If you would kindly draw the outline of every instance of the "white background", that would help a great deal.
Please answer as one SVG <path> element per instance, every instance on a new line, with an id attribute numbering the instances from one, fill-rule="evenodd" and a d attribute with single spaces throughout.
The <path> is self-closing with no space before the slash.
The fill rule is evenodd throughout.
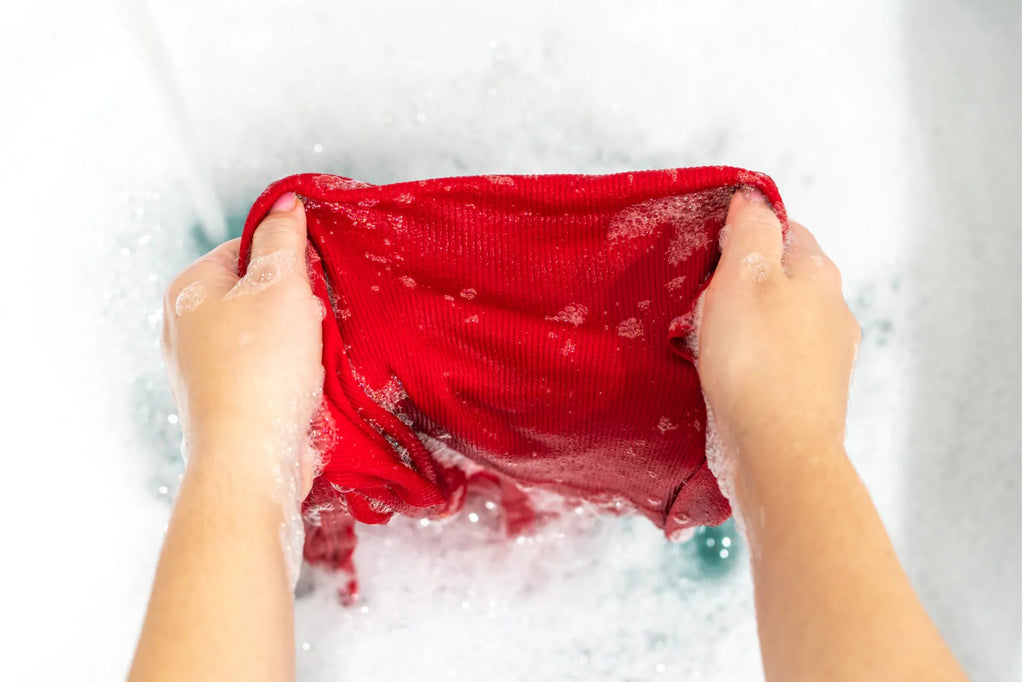
<path id="1" fill-rule="evenodd" d="M 216 241 L 218 212 L 237 222 L 266 183 L 293 172 L 326 171 L 373 183 L 484 173 L 610 172 L 709 164 L 739 165 L 772 175 L 793 217 L 810 227 L 844 274 L 844 290 L 865 331 L 851 404 L 848 446 L 925 606 L 974 680 L 1019 680 L 1021 619 L 1020 242 L 1020 7 L 1011 2 L 882 1 L 850 3 L 668 2 L 223 2 L 120 0 L 90 3 L 23 3 L 4 9 L 0 29 L 0 187 L 4 187 L 0 363 L 5 472 L 2 479 L 4 678 L 102 680 L 124 676 L 137 637 L 175 482 L 176 433 L 157 348 L 162 287 L 195 256 L 191 232 L 202 218 Z M 297 607 L 299 679 L 752 679 L 760 675 L 749 578 L 741 562 L 723 580 L 681 579 L 686 562 L 647 525 L 620 520 L 585 524 L 588 531 L 505 549 L 464 542 L 477 531 L 465 524 L 426 534 L 407 524 L 364 532 L 359 558 L 368 589 L 366 613 L 338 608 L 325 576 L 307 576 Z"/>

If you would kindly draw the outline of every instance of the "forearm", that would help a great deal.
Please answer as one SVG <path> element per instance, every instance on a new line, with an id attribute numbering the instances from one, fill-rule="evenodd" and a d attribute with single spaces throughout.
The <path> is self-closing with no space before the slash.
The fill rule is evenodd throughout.
<path id="1" fill-rule="evenodd" d="M 151 599 L 129 680 L 286 680 L 294 677 L 293 607 L 279 535 L 283 514 L 283 504 L 276 496 L 274 476 L 259 465 L 247 470 L 244 463 L 253 461 L 252 451 L 240 443 L 212 452 L 193 452 L 170 521 L 156 575 Z"/>
<path id="2" fill-rule="evenodd" d="M 763 661 L 768 681 L 827 680 L 962 680 L 966 679 L 912 590 L 868 494 L 839 443 L 828 446 L 823 438 L 813 444 L 765 444 L 746 448 L 736 475 L 737 491 L 750 542 Z"/>

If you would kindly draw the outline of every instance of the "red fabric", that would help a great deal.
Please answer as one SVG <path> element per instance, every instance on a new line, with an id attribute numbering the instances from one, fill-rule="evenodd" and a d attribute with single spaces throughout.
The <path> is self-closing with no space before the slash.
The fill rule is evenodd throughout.
<path id="1" fill-rule="evenodd" d="M 308 222 L 308 262 L 313 289 L 330 311 L 323 323 L 324 405 L 318 436 L 326 446 L 326 465 L 304 506 L 307 518 L 306 559 L 351 570 L 353 522 L 386 523 L 395 512 L 423 518 L 449 515 L 461 509 L 470 482 L 503 502 L 509 532 L 522 532 L 534 519 L 525 488 L 539 488 L 618 511 L 636 509 L 670 535 L 695 525 L 720 525 L 731 512 L 705 462 L 705 410 L 697 375 L 686 346 L 692 309 L 718 262 L 718 238 L 732 193 L 743 184 L 763 191 L 785 225 L 785 210 L 773 181 L 764 175 L 727 166 L 596 175 L 526 175 L 443 178 L 376 186 L 332 175 L 298 174 L 270 184 L 251 208 L 242 237 L 239 273 L 245 272 L 254 230 L 280 195 L 291 190 L 303 198 Z M 435 456 L 425 444 L 451 447 Z"/>

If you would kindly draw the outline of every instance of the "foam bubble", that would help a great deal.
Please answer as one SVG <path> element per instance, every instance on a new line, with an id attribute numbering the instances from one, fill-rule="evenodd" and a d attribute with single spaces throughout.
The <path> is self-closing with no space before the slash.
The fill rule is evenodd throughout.
<path id="1" fill-rule="evenodd" d="M 670 328 L 675 327 L 689 328 L 689 331 L 683 340 L 686 347 L 690 352 L 693 358 L 694 366 L 699 368 L 699 347 L 700 327 L 702 316 L 704 300 L 707 290 L 704 290 L 697 299 L 691 311 L 683 315 L 673 319 L 670 324 Z"/>
<path id="2" fill-rule="evenodd" d="M 581 325 L 585 320 L 588 313 L 588 309 L 585 305 L 574 303 L 569 303 L 563 309 L 553 316 L 545 316 L 546 320 L 569 323 L 575 326 Z"/>
<path id="3" fill-rule="evenodd" d="M 321 321 L 325 320 L 327 316 L 327 308 L 323 302 L 319 297 L 315 296 L 314 295 L 313 299 L 316 311 Z"/>
<path id="4" fill-rule="evenodd" d="M 677 429 L 679 427 L 678 424 L 673 424 L 671 420 L 668 416 L 662 416 L 656 428 L 663 434 L 669 431 Z"/>
<path id="5" fill-rule="evenodd" d="M 734 451 L 730 451 L 721 439 L 710 405 L 705 395 L 704 397 L 707 414 L 706 443 L 706 456 L 708 467 L 717 480 L 721 493 L 730 503 L 737 528 L 743 537 L 749 542 L 746 530 L 746 525 L 735 489 L 735 474 L 736 464 Z"/>
<path id="6" fill-rule="evenodd" d="M 767 280 L 770 272 L 770 267 L 767 258 L 759 252 L 749 252 L 741 261 L 747 271 L 751 273 L 755 282 L 762 282 Z"/>
<path id="7" fill-rule="evenodd" d="M 625 338 L 635 339 L 643 337 L 643 330 L 638 318 L 629 318 L 619 323 L 617 330 L 618 335 Z"/>
<path id="8" fill-rule="evenodd" d="M 678 228 L 667 249 L 667 260 L 670 265 L 676 265 L 690 258 L 693 253 L 710 245 L 710 239 L 703 229 L 695 227 L 691 229 Z"/>
<path id="9" fill-rule="evenodd" d="M 391 413 L 395 413 L 399 403 L 406 399 L 408 395 L 398 377 L 392 374 L 390 378 L 383 386 L 377 387 L 371 386 L 366 378 L 355 367 L 351 367 L 351 374 L 365 394 L 381 407 Z"/>
<path id="10" fill-rule="evenodd" d="M 721 228 L 719 233 L 718 238 L 719 247 L 720 251 L 724 251 L 724 246 L 731 230 L 731 226 L 727 224 Z"/>
<path id="11" fill-rule="evenodd" d="M 667 282 L 665 286 L 671 294 L 678 295 L 682 292 L 682 288 L 686 278 L 686 275 L 680 275 Z"/>
<path id="12" fill-rule="evenodd" d="M 341 177 L 324 174 L 316 176 L 313 181 L 319 190 L 328 192 L 358 189 L 372 187 L 373 185 L 363 182 Z"/>
<path id="13" fill-rule="evenodd" d="M 183 288 L 175 300 L 175 314 L 179 317 L 185 313 L 193 311 L 205 300 L 206 294 L 205 284 L 201 281 L 196 281 Z"/>
<path id="14" fill-rule="evenodd" d="M 477 294 L 477 290 L 473 288 L 464 288 L 460 293 L 460 297 L 461 297 L 467 300 L 473 300 Z"/>
<path id="15" fill-rule="evenodd" d="M 287 275 L 296 269 L 298 260 L 294 252 L 282 249 L 259 257 L 251 261 L 246 273 L 225 296 L 225 300 L 239 296 L 256 295 L 274 285 Z"/>
<path id="16" fill-rule="evenodd" d="M 706 230 L 707 220 L 720 220 L 724 222 L 730 193 L 720 190 L 710 190 L 683 195 L 656 198 L 629 207 L 614 215 L 610 221 L 607 236 L 610 243 L 614 245 L 659 234 L 663 229 L 671 227 L 673 231 L 665 254 L 670 265 L 675 265 L 687 259 L 694 253 L 709 246 L 711 242 Z"/>
<path id="17" fill-rule="evenodd" d="M 289 586 L 292 591 L 298 581 L 302 560 L 302 556 L 305 539 L 305 531 L 301 512 L 299 463 L 296 457 L 291 461 L 280 461 L 275 468 L 276 496 L 283 506 L 284 516 L 279 528 L 279 539 L 284 557 Z"/>

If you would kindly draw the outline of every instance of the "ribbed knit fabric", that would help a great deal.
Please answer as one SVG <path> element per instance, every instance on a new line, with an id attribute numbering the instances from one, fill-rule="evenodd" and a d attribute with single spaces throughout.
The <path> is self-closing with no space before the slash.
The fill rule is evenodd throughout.
<path id="1" fill-rule="evenodd" d="M 307 528 L 306 559 L 350 569 L 355 539 L 352 520 L 385 524 L 395 512 L 416 517 L 446 516 L 461 509 L 469 484 L 488 490 L 503 503 L 507 531 L 519 533 L 532 522 L 531 491 L 542 490 L 621 512 L 636 509 L 672 537 L 695 525 L 718 525 L 731 513 L 705 461 L 705 408 L 687 340 L 695 301 L 708 283 L 719 258 L 718 238 L 733 191 L 745 184 L 763 192 L 785 225 L 785 210 L 774 183 L 766 175 L 729 167 L 703 167 L 598 175 L 498 175 L 433 179 L 376 186 L 332 175 L 302 174 L 281 179 L 265 189 L 250 211 L 242 237 L 239 274 L 246 272 L 253 233 L 279 195 L 292 190 L 303 199 L 308 223 L 308 261 L 313 290 L 329 310 L 323 325 L 324 407 L 316 428 L 326 463 L 304 505 Z"/>

